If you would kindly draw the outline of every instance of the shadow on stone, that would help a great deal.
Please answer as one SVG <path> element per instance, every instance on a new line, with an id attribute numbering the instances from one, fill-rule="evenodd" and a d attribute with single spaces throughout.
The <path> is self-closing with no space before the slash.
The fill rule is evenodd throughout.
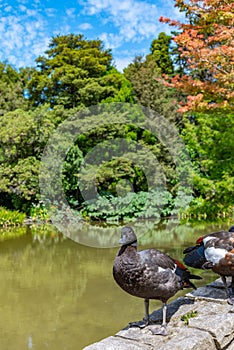
<path id="1" fill-rule="evenodd" d="M 187 297 L 191 298 L 207 300 L 208 301 L 213 301 L 211 300 L 218 302 L 225 303 L 227 302 L 227 298 L 224 286 L 222 282 L 221 278 L 220 278 L 203 287 L 201 287 L 196 290 L 192 291 L 192 292 L 187 294 Z M 228 277 L 227 282 L 229 284 L 231 283 L 231 279 L 229 278 Z"/>
<path id="2" fill-rule="evenodd" d="M 171 318 L 179 309 L 182 305 L 192 305 L 194 302 L 194 300 L 188 298 L 184 298 L 182 297 L 168 304 L 167 311 L 167 322 L 169 322 Z M 150 316 L 150 325 L 161 325 L 162 323 L 163 316 L 162 315 L 162 307 L 161 309 L 155 310 Z M 144 328 L 144 321 L 142 320 L 138 320 L 140 321 L 134 322 L 134 325 L 131 325 L 131 322 L 125 327 L 121 330 L 127 330 L 131 328 L 138 327 L 140 328 L 138 329 Z"/>
<path id="3" fill-rule="evenodd" d="M 170 321 L 174 314 L 178 311 L 180 307 L 186 305 L 190 305 L 194 304 L 194 300 L 187 298 L 185 298 L 181 297 L 183 298 L 178 298 L 178 299 L 168 304 L 167 311 L 167 322 L 171 322 Z M 162 309 L 160 309 L 153 312 L 150 317 L 153 322 L 153 323 L 157 324 L 162 322 Z"/>

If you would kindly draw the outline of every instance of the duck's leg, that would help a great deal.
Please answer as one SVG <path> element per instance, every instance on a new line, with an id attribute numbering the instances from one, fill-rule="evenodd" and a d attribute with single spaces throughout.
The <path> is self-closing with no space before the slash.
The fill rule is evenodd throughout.
<path id="1" fill-rule="evenodd" d="M 227 297 L 228 299 L 229 297 L 229 292 L 226 280 L 226 277 L 222 275 L 221 276 L 221 277 L 225 290 Z"/>
<path id="2" fill-rule="evenodd" d="M 233 296 L 234 294 L 234 276 L 232 276 L 231 288 L 232 290 Z"/>
<path id="3" fill-rule="evenodd" d="M 223 282 L 227 297 L 227 301 L 229 303 L 227 304 L 234 305 L 234 296 L 230 294 L 226 279 L 226 276 L 221 275 L 222 282 Z M 234 277 L 232 277 L 232 280 L 231 287 L 233 293 L 234 285 Z"/>
<path id="4" fill-rule="evenodd" d="M 145 315 L 142 321 L 137 322 L 133 322 L 129 323 L 129 326 L 132 327 L 136 327 L 143 328 L 149 325 L 150 324 L 149 309 L 149 299 L 144 299 Z"/>
<path id="5" fill-rule="evenodd" d="M 166 320 L 167 308 L 167 304 L 165 303 L 163 303 L 163 309 L 162 307 L 163 315 L 163 320 L 161 326 L 150 327 L 150 331 L 155 335 L 161 335 L 165 336 L 167 335 L 166 326 Z M 143 328 L 151 324 L 149 314 L 149 299 L 145 299 L 144 301 L 145 309 L 145 316 L 143 320 L 143 321 L 129 323 L 129 326 L 132 327 L 136 327 Z"/>
<path id="6" fill-rule="evenodd" d="M 234 276 L 232 276 L 231 287 L 231 293 L 229 293 L 228 303 L 232 305 L 234 305 Z"/>
<path id="7" fill-rule="evenodd" d="M 159 327 L 150 328 L 151 332 L 155 335 L 160 335 L 165 336 L 167 335 L 166 324 L 167 305 L 166 303 L 163 303 L 163 309 L 162 307 L 163 316 L 163 320 L 161 326 Z"/>
<path id="8" fill-rule="evenodd" d="M 144 319 L 143 319 L 146 323 L 147 326 L 150 322 L 149 311 L 149 299 L 144 299 L 145 313 Z"/>

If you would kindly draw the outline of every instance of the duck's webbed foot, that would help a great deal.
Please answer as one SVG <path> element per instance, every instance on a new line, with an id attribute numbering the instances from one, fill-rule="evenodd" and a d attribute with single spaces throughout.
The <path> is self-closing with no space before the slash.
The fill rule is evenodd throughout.
<path id="1" fill-rule="evenodd" d="M 232 288 L 228 290 L 228 294 L 227 299 L 228 304 L 233 305 L 234 305 L 234 293 L 233 288 Z"/>
<path id="2" fill-rule="evenodd" d="M 153 323 L 151 322 L 150 318 L 144 318 L 143 320 L 135 322 L 131 322 L 129 323 L 129 327 L 137 327 L 142 329 L 151 324 Z"/>
<path id="3" fill-rule="evenodd" d="M 130 328 L 131 327 L 135 327 L 144 328 L 152 323 L 151 322 L 149 315 L 149 299 L 145 299 L 144 301 L 145 311 L 145 316 L 142 321 L 134 322 L 129 323 Z"/>
<path id="4" fill-rule="evenodd" d="M 228 304 L 233 305 L 234 305 L 234 295 L 230 295 L 232 296 L 229 296 L 227 300 Z"/>
<path id="5" fill-rule="evenodd" d="M 162 325 L 160 326 L 150 327 L 150 331 L 155 335 L 159 335 L 166 336 L 167 334 L 167 332 L 166 325 Z"/>
<path id="6" fill-rule="evenodd" d="M 232 276 L 231 289 L 231 291 L 229 291 L 229 295 L 227 300 L 228 304 L 233 305 L 234 305 L 234 276 Z"/>
<path id="7" fill-rule="evenodd" d="M 206 270 L 211 269 L 214 267 L 213 263 L 211 262 L 206 262 L 202 265 L 202 269 Z"/>
<path id="8" fill-rule="evenodd" d="M 133 322 L 129 323 L 129 327 L 137 327 L 141 329 L 142 329 L 148 326 L 154 325 L 153 327 L 149 327 L 149 330 L 155 335 L 159 335 L 166 336 L 167 334 L 166 325 L 164 325 L 158 326 L 160 325 L 155 326 L 154 322 L 149 319 L 144 319 L 142 320 L 137 322 Z"/>
<path id="9" fill-rule="evenodd" d="M 224 287 L 226 292 L 227 298 L 227 303 L 231 305 L 234 305 L 234 289 L 233 291 L 234 287 L 233 280 L 232 278 L 231 286 L 230 290 L 227 284 L 226 277 L 221 275 L 221 278 L 223 282 Z"/>

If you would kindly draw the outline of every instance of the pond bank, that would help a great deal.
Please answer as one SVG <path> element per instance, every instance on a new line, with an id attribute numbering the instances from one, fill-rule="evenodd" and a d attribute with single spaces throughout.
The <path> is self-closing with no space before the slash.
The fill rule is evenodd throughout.
<path id="1" fill-rule="evenodd" d="M 222 281 L 219 279 L 214 282 L 204 287 L 199 288 L 191 293 L 188 293 L 185 297 L 179 298 L 168 305 L 168 336 L 165 337 L 153 335 L 149 326 L 143 329 L 127 327 L 116 334 L 84 348 L 84 350 L 152 350 L 156 348 L 159 350 L 198 350 L 234 350 L 234 307 L 226 303 L 225 296 L 225 292 L 222 286 Z M 156 324 L 161 322 L 162 318 L 162 314 L 161 310 L 157 310 L 151 314 L 151 318 Z"/>

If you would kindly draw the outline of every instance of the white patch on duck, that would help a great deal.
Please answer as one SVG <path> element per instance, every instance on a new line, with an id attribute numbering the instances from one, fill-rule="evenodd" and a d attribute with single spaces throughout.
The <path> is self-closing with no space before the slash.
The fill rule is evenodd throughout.
<path id="1" fill-rule="evenodd" d="M 173 269 L 169 268 L 163 268 L 160 266 L 158 266 L 158 272 L 163 272 L 169 269 L 170 270 L 174 273 L 175 273 L 177 267 L 175 264 Z"/>
<path id="2" fill-rule="evenodd" d="M 225 257 L 225 256 L 228 252 L 227 250 L 223 248 L 222 248 L 209 247 L 205 248 L 205 254 L 206 260 L 213 263 L 214 264 L 218 264 L 220 260 L 221 259 Z M 203 240 L 205 247 L 207 242 L 213 239 L 214 240 L 217 238 L 210 236 L 203 239 Z"/>
<path id="3" fill-rule="evenodd" d="M 158 267 L 158 272 L 163 272 L 167 270 L 159 266 Z"/>

